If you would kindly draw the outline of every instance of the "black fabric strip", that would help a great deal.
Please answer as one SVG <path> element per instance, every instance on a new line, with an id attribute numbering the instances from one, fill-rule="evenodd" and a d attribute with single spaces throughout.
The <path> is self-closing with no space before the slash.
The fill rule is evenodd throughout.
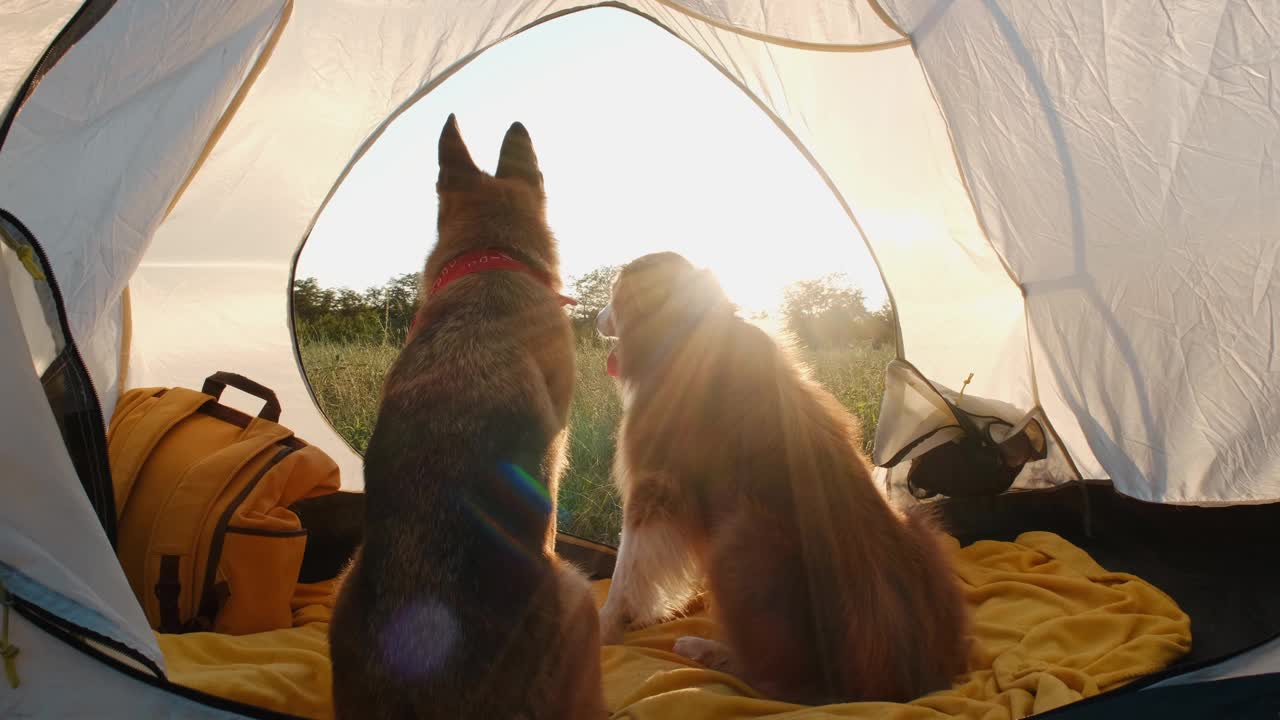
<path id="1" fill-rule="evenodd" d="M 32 232 L 12 213 L 0 207 L 0 220 L 14 229 L 21 237 L 14 239 L 31 247 L 45 275 L 48 290 L 53 300 L 64 345 L 59 356 L 43 374 L 42 385 L 76 472 L 113 550 L 117 544 L 116 512 L 106 437 L 107 426 L 96 389 L 70 329 L 64 300 L 46 253 Z"/>
<path id="2" fill-rule="evenodd" d="M 163 633 L 175 633 L 181 631 L 182 624 L 180 619 L 179 602 L 181 591 L 181 583 L 179 575 L 180 565 L 180 557 L 173 555 L 163 555 L 161 559 L 157 582 L 154 588 L 154 594 L 158 601 L 159 606 L 160 620 L 158 630 Z"/>
<path id="3" fill-rule="evenodd" d="M 1280 672 L 1153 689 L 1119 695 L 1108 693 L 1030 717 L 1039 720 L 1129 720 L 1135 718 L 1159 718 L 1163 720 L 1193 720 L 1210 719 L 1251 720 L 1255 718 L 1273 720 L 1280 716 Z"/>
<path id="4" fill-rule="evenodd" d="M 1162 671 L 1146 675 L 1116 690 L 1081 701 L 1068 707 L 1112 699 L 1125 694 L 1140 692 L 1154 692 L 1158 690 L 1143 690 L 1158 683 L 1219 665 L 1249 653 L 1280 638 L 1280 632 L 1239 650 L 1190 664 L 1173 666 Z M 1218 681 L 1188 682 L 1188 686 L 1204 685 L 1210 682 L 1220 682 Z"/>
<path id="5" fill-rule="evenodd" d="M 882 466 L 886 468 L 890 468 L 899 464 L 906 455 L 919 445 L 939 432 L 943 430 L 955 428 L 962 429 L 960 425 L 954 424 L 949 424 L 934 429 L 918 437 L 910 442 L 901 449 Z"/>
<path id="6" fill-rule="evenodd" d="M 238 534 L 250 536 L 255 536 L 275 538 L 288 538 L 304 536 L 308 535 L 308 530 L 304 528 L 297 530 L 268 530 L 253 528 L 241 528 L 229 526 L 225 531 L 228 534 Z"/>
<path id="7" fill-rule="evenodd" d="M 152 671 L 155 678 L 163 678 L 164 674 L 160 667 L 149 658 L 127 645 L 59 617 L 20 597 L 10 593 L 13 608 L 31 622 L 52 635 L 70 644 L 84 646 L 87 651 L 99 658 L 115 661 L 109 656 L 95 650 L 74 634 L 86 637 L 132 659 Z"/>

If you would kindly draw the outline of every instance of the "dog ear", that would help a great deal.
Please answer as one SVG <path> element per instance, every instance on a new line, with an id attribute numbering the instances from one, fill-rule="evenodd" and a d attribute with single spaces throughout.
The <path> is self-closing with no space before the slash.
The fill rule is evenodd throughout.
<path id="1" fill-rule="evenodd" d="M 439 142 L 439 173 L 437 185 L 438 190 L 455 189 L 464 186 L 480 176 L 481 172 L 472 159 L 460 133 L 455 116 L 450 114 L 442 131 Z"/>
<path id="2" fill-rule="evenodd" d="M 542 190 L 543 182 L 537 159 L 530 136 L 524 126 L 517 122 L 512 124 L 505 136 L 501 147 L 499 160 L 495 176 L 502 178 L 516 178 L 524 180 L 537 190 Z"/>

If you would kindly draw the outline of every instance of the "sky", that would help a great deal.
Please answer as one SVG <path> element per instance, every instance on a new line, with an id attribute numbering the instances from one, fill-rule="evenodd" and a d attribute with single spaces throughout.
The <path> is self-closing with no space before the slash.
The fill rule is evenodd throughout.
<path id="1" fill-rule="evenodd" d="M 602 265 L 620 265 L 646 253 L 671 249 L 714 271 L 726 291 L 746 312 L 775 311 L 788 284 L 840 271 L 865 293 L 869 309 L 878 308 L 886 295 L 879 274 L 854 226 L 816 171 L 762 110 L 700 55 L 652 23 L 623 11 L 605 8 L 576 13 L 538 26 L 487 51 L 406 110 L 357 163 L 322 213 L 299 259 L 297 277 L 316 277 L 322 285 L 362 290 L 400 274 L 419 271 L 435 239 L 437 140 L 447 115 L 454 112 L 474 160 L 492 172 L 503 135 L 513 121 L 522 121 L 533 139 L 548 197 L 548 221 L 559 242 L 565 282 Z M 360 237 L 366 250 L 353 258 L 348 246 L 352 237 Z"/>

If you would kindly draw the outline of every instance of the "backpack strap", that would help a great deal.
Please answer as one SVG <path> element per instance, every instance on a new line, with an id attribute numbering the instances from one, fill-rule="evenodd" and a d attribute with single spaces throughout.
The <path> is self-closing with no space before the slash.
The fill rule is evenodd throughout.
<path id="1" fill-rule="evenodd" d="M 228 386 L 232 387 L 265 401 L 264 408 L 258 413 L 258 417 L 273 422 L 279 422 L 281 414 L 281 405 L 276 395 L 272 390 L 242 375 L 223 371 L 219 371 L 208 377 L 202 388 L 202 392 L 212 397 L 216 400 L 220 400 L 222 392 Z"/>
<path id="2" fill-rule="evenodd" d="M 161 558 L 155 589 L 155 595 L 159 604 L 159 622 L 156 629 L 163 633 L 179 633 L 182 629 L 179 605 L 181 589 L 180 566 L 180 557 L 176 555 L 166 555 Z"/>

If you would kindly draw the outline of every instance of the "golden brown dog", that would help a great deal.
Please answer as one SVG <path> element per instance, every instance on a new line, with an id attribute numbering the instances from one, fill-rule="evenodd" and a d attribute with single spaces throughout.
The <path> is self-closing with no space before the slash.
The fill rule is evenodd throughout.
<path id="1" fill-rule="evenodd" d="M 939 532 L 923 511 L 895 512 L 872 484 L 856 420 L 764 332 L 739 318 L 713 277 L 672 252 L 644 256 L 624 268 L 598 324 L 602 333 L 618 339 L 611 362 L 623 386 L 625 408 L 613 473 L 624 504 L 624 525 L 612 587 L 600 617 L 605 642 L 618 642 L 625 625 L 641 626 L 661 620 L 693 599 L 705 579 L 725 643 L 687 636 L 676 643 L 675 651 L 709 666 L 734 673 L 771 697 L 810 704 L 857 700 L 905 701 L 947 686 L 967 665 L 966 615 L 962 596 Z"/>
<path id="2" fill-rule="evenodd" d="M 556 492 L 564 461 L 567 420 L 574 376 L 574 342 L 559 292 L 557 250 L 545 221 L 542 179 L 527 131 L 517 122 L 506 134 L 496 175 L 483 174 L 473 163 L 451 115 L 440 138 L 438 242 L 428 258 L 423 277 L 424 299 L 406 345 L 386 377 L 377 423 L 365 456 L 366 527 L 364 543 L 341 587 L 330 629 L 336 718 L 599 719 L 605 715 L 600 676 L 598 618 L 585 578 L 554 555 Z"/>

